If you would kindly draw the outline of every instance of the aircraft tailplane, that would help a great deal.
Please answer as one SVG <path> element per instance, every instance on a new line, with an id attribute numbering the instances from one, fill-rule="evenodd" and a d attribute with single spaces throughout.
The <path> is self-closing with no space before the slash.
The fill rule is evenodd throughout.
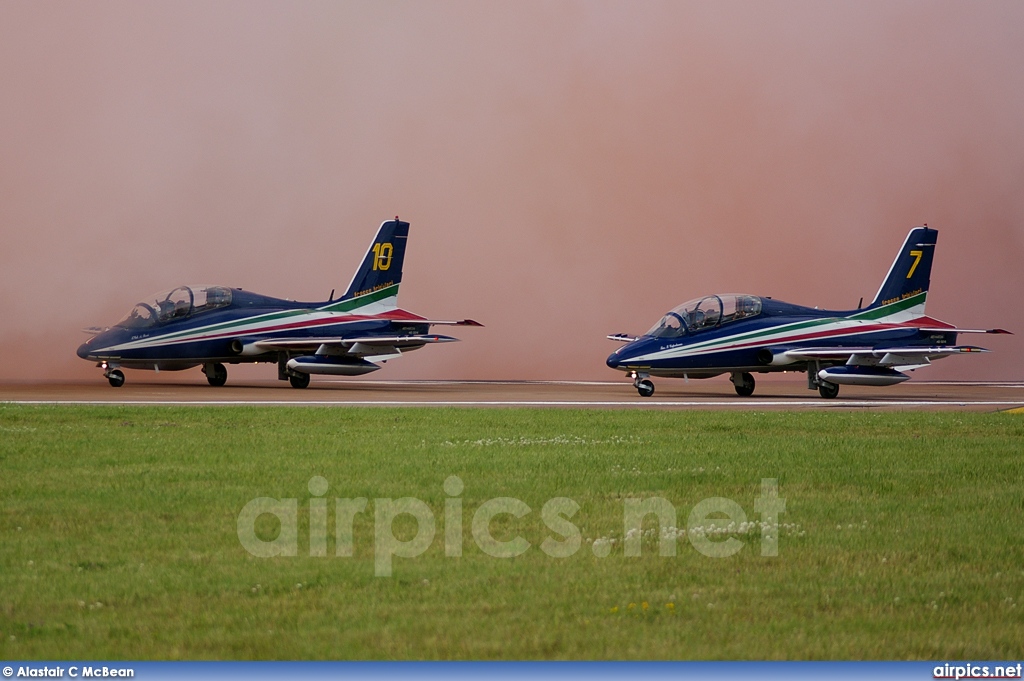
<path id="1" fill-rule="evenodd" d="M 321 309 L 333 311 L 352 311 L 357 310 L 361 313 L 376 313 L 396 308 L 399 286 L 401 282 L 409 223 L 401 221 L 397 218 L 382 223 L 367 252 L 344 294 Z"/>
<path id="2" fill-rule="evenodd" d="M 902 321 L 919 317 L 924 315 L 925 303 L 930 282 L 930 275 L 938 231 L 922 225 L 911 230 L 892 264 L 873 301 L 866 310 L 875 311 L 871 316 L 878 317 L 878 312 L 884 312 L 883 317 L 888 321 Z"/>

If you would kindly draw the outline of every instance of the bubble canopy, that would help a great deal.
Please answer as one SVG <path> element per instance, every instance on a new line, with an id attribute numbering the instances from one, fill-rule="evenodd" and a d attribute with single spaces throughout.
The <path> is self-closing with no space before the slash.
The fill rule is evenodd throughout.
<path id="1" fill-rule="evenodd" d="M 688 301 L 674 308 L 663 316 L 645 335 L 660 338 L 672 338 L 694 333 L 735 321 L 756 316 L 761 313 L 762 303 L 759 297 L 746 294 L 713 294 Z"/>
<path id="2" fill-rule="evenodd" d="M 150 327 L 231 305 L 232 293 L 230 289 L 222 286 L 180 286 L 169 291 L 154 295 L 135 305 L 125 318 L 115 325 L 119 327 L 133 329 Z"/>

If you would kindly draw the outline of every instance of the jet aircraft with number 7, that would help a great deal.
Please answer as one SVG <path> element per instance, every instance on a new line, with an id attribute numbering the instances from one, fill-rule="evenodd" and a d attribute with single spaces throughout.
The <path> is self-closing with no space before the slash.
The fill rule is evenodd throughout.
<path id="1" fill-rule="evenodd" d="M 453 342 L 456 338 L 430 333 L 431 325 L 482 326 L 473 320 L 437 321 L 416 315 L 396 306 L 410 224 L 397 219 L 383 222 L 346 292 L 340 298 L 308 303 L 269 297 L 239 289 L 220 286 L 181 286 L 138 303 L 122 321 L 106 329 L 87 329 L 94 336 L 78 348 L 78 356 L 98 363 L 112 387 L 120 387 L 126 381 L 122 368 L 174 371 L 200 366 L 211 386 L 223 386 L 228 378 L 225 364 L 265 362 L 278 364 L 278 378 L 299 389 L 309 386 L 311 374 L 355 376 L 378 370 L 388 360 L 429 344 Z"/>
<path id="2" fill-rule="evenodd" d="M 617 334 L 607 337 L 625 344 L 607 358 L 608 367 L 627 372 L 641 396 L 648 397 L 655 393 L 651 377 L 708 378 L 728 373 L 738 395 L 749 396 L 755 391 L 754 373 L 794 371 L 806 372 L 808 389 L 817 389 L 823 398 L 836 398 L 840 385 L 887 386 L 910 379 L 904 372 L 930 365 L 931 361 L 956 354 L 989 352 L 981 347 L 956 345 L 958 333 L 1006 334 L 1004 329 L 963 329 L 924 315 L 938 230 L 925 226 L 912 228 L 871 304 L 863 309 L 835 311 L 806 307 L 754 295 L 740 294 L 709 295 L 681 304 L 663 316 L 648 332 L 639 337 Z"/>

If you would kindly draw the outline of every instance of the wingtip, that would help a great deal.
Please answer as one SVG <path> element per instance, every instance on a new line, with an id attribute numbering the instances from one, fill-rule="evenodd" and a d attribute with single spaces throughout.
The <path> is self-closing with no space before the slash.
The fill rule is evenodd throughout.
<path id="1" fill-rule="evenodd" d="M 474 320 L 470 319 L 465 319 L 460 321 L 455 325 L 463 326 L 480 327 L 484 327 L 484 325 Z"/>
<path id="2" fill-rule="evenodd" d="M 991 334 L 1001 334 L 1014 335 L 1013 332 L 1004 329 L 998 328 L 991 329 L 987 330 L 986 329 L 986 333 Z"/>

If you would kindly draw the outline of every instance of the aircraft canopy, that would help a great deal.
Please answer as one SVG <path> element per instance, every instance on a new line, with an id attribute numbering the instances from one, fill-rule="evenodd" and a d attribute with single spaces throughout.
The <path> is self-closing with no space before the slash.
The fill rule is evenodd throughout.
<path id="1" fill-rule="evenodd" d="M 170 291 L 157 294 L 137 304 L 116 326 L 133 329 L 150 327 L 177 319 L 185 318 L 195 314 L 228 306 L 232 300 L 232 292 L 229 288 L 218 286 L 180 286 Z"/>
<path id="2" fill-rule="evenodd" d="M 681 336 L 760 314 L 763 304 L 759 297 L 745 294 L 715 294 L 688 301 L 672 309 L 653 327 L 645 335 L 661 338 L 671 338 Z"/>

